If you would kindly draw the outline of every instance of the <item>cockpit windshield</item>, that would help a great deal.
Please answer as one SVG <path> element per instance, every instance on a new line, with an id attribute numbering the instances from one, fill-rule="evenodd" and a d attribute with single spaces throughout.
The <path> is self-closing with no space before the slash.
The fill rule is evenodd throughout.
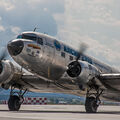
<path id="1" fill-rule="evenodd" d="M 18 34 L 17 39 L 27 39 L 31 40 L 36 41 L 37 39 L 36 35 L 28 34 L 21 34 L 23 35 L 19 35 Z"/>
<path id="2" fill-rule="evenodd" d="M 22 35 L 18 35 L 17 38 L 18 39 L 26 39 L 35 41 L 39 44 L 43 45 L 43 39 L 40 37 L 34 34 L 20 34 Z"/>

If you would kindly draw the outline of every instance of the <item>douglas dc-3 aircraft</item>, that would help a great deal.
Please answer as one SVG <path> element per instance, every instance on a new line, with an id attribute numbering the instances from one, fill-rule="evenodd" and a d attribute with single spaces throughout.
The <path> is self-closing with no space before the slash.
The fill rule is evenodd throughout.
<path id="1" fill-rule="evenodd" d="M 96 60 L 84 54 L 85 49 L 85 45 L 81 45 L 80 50 L 81 51 L 77 51 L 60 41 L 59 41 L 52 37 L 48 35 L 40 33 L 33 31 L 35 32 L 24 32 L 19 35 L 16 39 L 9 42 L 7 46 L 9 53 L 14 60 L 23 68 L 32 73 L 33 74 L 26 74 L 17 67 L 9 60 L 5 60 L 5 53 L 2 54 L 0 60 L 0 83 L 2 88 L 7 89 L 11 88 L 10 97 L 8 102 L 8 106 L 9 110 L 14 111 L 18 111 L 24 99 L 23 97 L 26 91 L 41 92 L 49 92 L 64 93 L 73 94 L 81 96 L 86 95 L 85 108 L 87 113 L 93 113 L 97 112 L 97 109 L 101 102 L 100 98 L 103 99 L 107 99 L 116 101 L 120 101 L 120 72 L 115 69 Z"/>

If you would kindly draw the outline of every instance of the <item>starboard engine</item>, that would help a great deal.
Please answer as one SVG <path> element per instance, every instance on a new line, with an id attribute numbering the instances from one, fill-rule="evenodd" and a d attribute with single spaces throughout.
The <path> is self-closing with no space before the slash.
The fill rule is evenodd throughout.
<path id="1" fill-rule="evenodd" d="M 93 79 L 100 74 L 99 70 L 93 65 L 89 64 L 88 62 L 82 61 L 74 61 L 72 62 L 68 65 L 68 67 L 67 74 L 74 79 L 77 80 L 78 83 L 85 84 L 89 82 L 89 81 Z"/>

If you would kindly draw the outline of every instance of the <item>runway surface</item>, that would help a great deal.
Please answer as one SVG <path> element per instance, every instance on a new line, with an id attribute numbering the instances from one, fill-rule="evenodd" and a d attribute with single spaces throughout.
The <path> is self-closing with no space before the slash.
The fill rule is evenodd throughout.
<path id="1" fill-rule="evenodd" d="M 8 111 L 7 105 L 0 105 L 0 120 L 109 120 L 120 120 L 120 106 L 100 106 L 98 112 L 99 113 L 93 114 L 89 114 L 85 113 L 85 111 L 84 106 L 78 105 L 22 105 L 21 110 L 16 112 Z"/>

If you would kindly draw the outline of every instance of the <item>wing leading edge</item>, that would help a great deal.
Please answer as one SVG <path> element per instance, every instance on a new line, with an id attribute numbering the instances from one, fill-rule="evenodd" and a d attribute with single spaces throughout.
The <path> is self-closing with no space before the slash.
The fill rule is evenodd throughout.
<path id="1" fill-rule="evenodd" d="M 120 73 L 111 73 L 109 74 L 100 74 L 99 79 L 100 77 L 100 81 L 101 79 L 104 80 L 116 80 L 116 79 L 120 81 Z"/>

